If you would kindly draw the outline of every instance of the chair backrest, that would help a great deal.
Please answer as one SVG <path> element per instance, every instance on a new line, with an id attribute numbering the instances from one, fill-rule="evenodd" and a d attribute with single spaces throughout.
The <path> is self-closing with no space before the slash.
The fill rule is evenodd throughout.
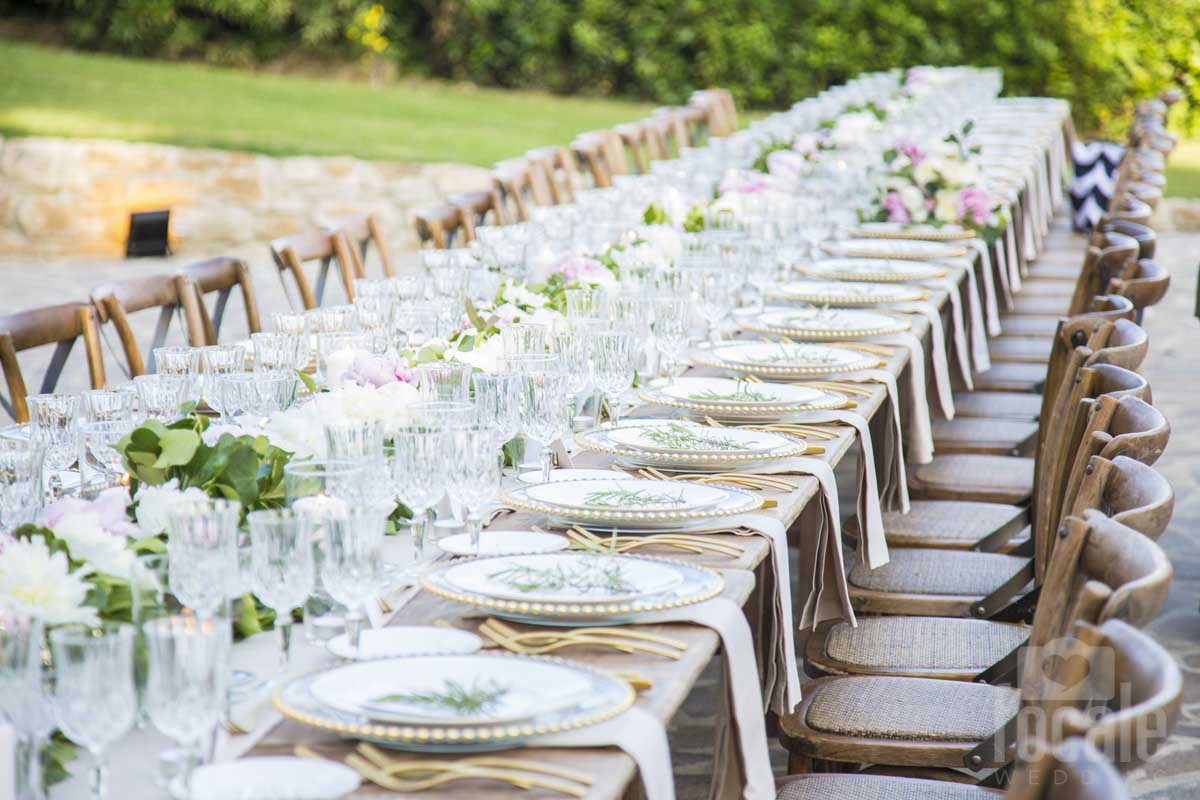
<path id="1" fill-rule="evenodd" d="M 530 220 L 530 207 L 552 205 L 554 200 L 550 179 L 541 163 L 522 158 L 501 162 L 496 165 L 491 174 L 495 190 L 499 193 L 504 204 L 508 218 L 515 221 L 522 222 Z"/>
<path id="2" fill-rule="evenodd" d="M 592 183 L 595 188 L 612 187 L 614 175 L 624 175 L 630 172 L 624 144 L 619 134 L 612 130 L 602 130 L 582 133 L 576 137 L 571 146 L 579 161 L 588 171 L 592 179 Z"/>
<path id="3" fill-rule="evenodd" d="M 242 260 L 228 257 L 218 257 L 186 266 L 179 272 L 190 291 L 180 288 L 180 299 L 189 331 L 199 327 L 204 333 L 204 344 L 215 345 L 219 343 L 221 326 L 230 297 L 235 289 L 240 290 L 249 334 L 262 332 L 262 325 L 254 287 L 249 268 Z M 204 296 L 215 293 L 216 298 L 210 313 Z"/>
<path id="4" fill-rule="evenodd" d="M 172 322 L 183 306 L 181 297 L 189 291 L 178 274 L 170 273 L 129 279 L 97 287 L 90 292 L 90 298 L 95 307 L 100 324 L 111 324 L 119 337 L 126 364 L 124 371 L 130 378 L 154 371 L 153 350 L 165 343 Z M 130 315 L 149 309 L 159 309 L 159 314 L 152 340 L 144 351 L 139 345 L 130 320 Z M 191 319 L 184 312 L 185 332 L 190 346 L 202 346 L 207 343 L 204 328 L 199 318 Z"/>
<path id="5" fill-rule="evenodd" d="M 1170 273 L 1150 259 L 1141 259 L 1136 262 L 1136 268 L 1126 275 L 1111 278 L 1106 289 L 1109 294 L 1118 295 L 1129 299 L 1137 311 L 1137 317 L 1140 321 L 1143 309 L 1156 304 L 1164 297 L 1170 283 Z"/>
<path id="6" fill-rule="evenodd" d="M 1149 636 L 1121 619 L 1110 619 L 1097 626 L 1082 621 L 1074 624 L 1073 638 L 1063 644 L 1052 664 L 1037 664 L 1038 658 L 1027 661 L 1023 676 L 1028 682 L 1022 686 L 1023 700 L 1036 705 L 1040 715 L 1058 740 L 1081 735 L 1121 771 L 1128 771 L 1149 759 L 1168 738 L 1177 721 L 1183 693 L 1183 677 L 1172 655 Z M 1051 667 L 1047 677 L 1042 667 Z"/>
<path id="7" fill-rule="evenodd" d="M 1174 494 L 1171 486 L 1165 477 L 1151 466 L 1128 456 L 1120 455 L 1110 459 L 1095 455 L 1089 459 L 1083 478 L 1073 500 L 1071 514 L 1079 516 L 1089 509 L 1094 509 L 1135 530 L 1144 537 L 1155 540 L 1165 531 L 1174 509 Z"/>
<path id="8" fill-rule="evenodd" d="M 1029 748 L 1034 754 L 1019 765 L 1004 795 L 1004 800 L 1127 800 L 1130 796 L 1121 775 L 1104 755 L 1082 737 L 1072 737 L 1051 749 L 1043 743 Z"/>
<path id="9" fill-rule="evenodd" d="M 269 244 L 273 259 L 277 267 L 286 292 L 288 283 L 283 277 L 286 273 L 291 275 L 299 293 L 301 302 L 305 309 L 314 309 L 322 304 L 330 267 L 336 266 L 348 300 L 353 301 L 353 281 L 356 276 L 354 262 L 350 247 L 344 235 L 339 230 L 324 229 L 316 231 L 305 232 L 273 240 Z M 304 265 L 316 261 L 318 268 L 315 290 L 311 285 L 305 272 Z"/>
<path id="10" fill-rule="evenodd" d="M 651 158 L 649 151 L 650 145 L 648 141 L 649 136 L 646 125 L 641 122 L 619 124 L 613 128 L 614 132 L 620 139 L 624 156 L 627 164 L 631 164 L 635 173 L 642 174 L 648 172 L 648 164 Z"/>
<path id="11" fill-rule="evenodd" d="M 17 356 L 18 352 L 50 344 L 58 344 L 40 384 L 39 393 L 53 392 L 63 368 L 76 341 L 80 338 L 84 339 L 91 388 L 104 388 L 106 380 L 95 308 L 87 303 L 64 303 L 0 316 L 0 368 L 3 372 L 8 391 L 8 400 L 0 396 L 0 405 L 16 422 L 25 423 L 29 418 L 26 398 L 29 393 Z"/>
<path id="12" fill-rule="evenodd" d="M 341 231 L 350 245 L 349 252 L 352 257 L 355 275 L 359 278 L 366 278 L 366 265 L 369 249 L 372 243 L 386 277 L 392 277 L 396 274 L 391 254 L 384 236 L 382 226 L 376 213 L 352 215 L 332 220 L 331 227 Z"/>
<path id="13" fill-rule="evenodd" d="M 728 90 L 717 88 L 693 92 L 689 99 L 689 104 L 703 108 L 708 112 L 708 131 L 711 136 L 726 136 L 736 131 L 738 126 L 737 114 L 732 95 Z"/>
<path id="14" fill-rule="evenodd" d="M 567 148 L 556 146 L 549 146 L 528 151 L 525 156 L 532 162 L 541 164 L 542 169 L 549 178 L 554 204 L 572 203 L 580 180 L 575 155 Z"/>
<path id="15" fill-rule="evenodd" d="M 444 249 L 469 242 L 474 238 L 474 227 L 469 218 L 465 216 L 461 208 L 448 202 L 439 204 L 414 211 L 414 226 L 421 244 L 431 246 L 436 249 Z"/>
<path id="16" fill-rule="evenodd" d="M 1088 309 L 1090 301 L 1096 296 L 1102 294 L 1111 277 L 1122 274 L 1136 259 L 1139 247 L 1137 241 L 1131 237 L 1115 232 L 1107 232 L 1103 234 L 1104 243 L 1096 247 L 1098 251 L 1093 253 L 1089 247 L 1090 257 L 1086 259 L 1075 285 L 1069 309 L 1069 315 L 1083 313 Z"/>
<path id="17" fill-rule="evenodd" d="M 1157 235 L 1153 229 L 1145 225 L 1126 220 L 1118 219 L 1109 220 L 1102 218 L 1093 234 L 1093 238 L 1097 238 L 1098 234 L 1113 232 L 1132 238 L 1138 243 L 1137 259 L 1151 259 L 1155 256 Z M 1098 245 L 1103 241 L 1097 241 Z"/>
<path id="18" fill-rule="evenodd" d="M 499 193 L 492 189 L 463 193 L 448 196 L 447 202 L 459 208 L 463 221 L 464 243 L 474 240 L 474 230 L 482 224 L 502 225 L 509 224 L 510 220 L 505 211 L 504 204 Z"/>
<path id="19" fill-rule="evenodd" d="M 671 158 L 678 155 L 680 148 L 692 146 L 693 142 L 691 118 L 695 113 L 685 107 L 664 107 L 653 110 L 651 120 L 662 141 L 663 155 L 655 158 Z"/>
<path id="20" fill-rule="evenodd" d="M 1086 469 L 1087 459 L 1079 460 L 1080 453 L 1086 450 L 1091 456 L 1093 434 L 1106 433 L 1114 415 L 1110 411 L 1103 414 L 1093 413 L 1100 407 L 1109 408 L 1123 396 L 1149 398 L 1149 386 L 1143 377 L 1134 372 L 1110 365 L 1097 365 L 1081 369 L 1065 394 L 1065 400 L 1055 408 L 1055 416 L 1041 424 L 1051 426 L 1052 432 L 1046 438 L 1053 441 L 1042 452 L 1035 467 L 1036 488 L 1031 507 L 1032 534 L 1035 548 L 1035 573 L 1039 581 L 1043 578 L 1054 541 L 1054 534 L 1063 509 L 1070 507 L 1074 495 L 1070 493 L 1074 468 Z M 1153 427 L 1151 432 L 1139 431 L 1129 436 L 1149 435 L 1158 436 L 1157 428 Z M 1110 398 L 1100 403 L 1105 396 Z"/>

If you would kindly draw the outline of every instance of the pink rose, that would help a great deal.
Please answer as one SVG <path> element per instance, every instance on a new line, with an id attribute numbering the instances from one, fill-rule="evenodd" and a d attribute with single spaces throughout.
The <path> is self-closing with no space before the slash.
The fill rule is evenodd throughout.
<path id="1" fill-rule="evenodd" d="M 88 512 L 96 514 L 100 525 L 106 532 L 126 534 L 132 529 L 132 524 L 127 518 L 126 510 L 131 501 L 127 489 L 123 487 L 113 487 L 102 491 L 92 502 L 76 497 L 61 497 L 46 508 L 38 521 L 39 525 L 53 530 L 63 518 L 69 515 Z"/>
<path id="2" fill-rule="evenodd" d="M 928 157 L 916 144 L 906 141 L 896 143 L 896 149 L 899 154 L 907 157 L 911 161 L 913 168 L 917 166 Z"/>
<path id="3" fill-rule="evenodd" d="M 718 189 L 719 194 L 730 192 L 745 194 L 749 194 L 761 192 L 768 188 L 769 182 L 764 174 L 753 171 L 738 171 L 727 174 L 720 182 Z"/>
<path id="4" fill-rule="evenodd" d="M 899 193 L 893 191 L 886 194 L 881 201 L 881 205 L 888 215 L 888 221 L 901 224 L 908 224 L 911 220 L 911 215 L 905 206 Z"/>
<path id="5" fill-rule="evenodd" d="M 986 189 L 976 186 L 968 186 L 960 191 L 958 198 L 959 217 L 968 218 L 976 225 L 986 225 L 994 206 L 994 202 L 990 194 Z"/>

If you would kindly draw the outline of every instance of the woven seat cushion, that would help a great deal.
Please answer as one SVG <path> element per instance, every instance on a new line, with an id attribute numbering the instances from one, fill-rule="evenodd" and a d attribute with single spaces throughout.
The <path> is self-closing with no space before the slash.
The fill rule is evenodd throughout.
<path id="1" fill-rule="evenodd" d="M 1051 339 L 1040 337 L 999 337 L 989 342 L 989 352 L 992 362 L 1003 362 L 1012 361 L 1044 364 L 1048 362 L 1051 349 Z"/>
<path id="2" fill-rule="evenodd" d="M 970 670 L 979 671 L 991 666 L 1027 640 L 1030 629 L 1020 625 L 963 618 L 889 616 L 859 618 L 857 627 L 841 622 L 830 629 L 825 642 L 825 654 L 836 661 L 865 668 Z"/>
<path id="3" fill-rule="evenodd" d="M 1025 512 L 1020 507 L 1004 504 L 962 501 L 913 500 L 908 514 L 892 511 L 883 513 L 883 525 L 889 545 L 902 547 L 955 546 L 965 549 Z"/>
<path id="4" fill-rule="evenodd" d="M 994 800 L 1003 796 L 1003 792 L 963 783 L 870 775 L 815 774 L 811 775 L 792 776 L 777 792 L 777 800 Z"/>
<path id="5" fill-rule="evenodd" d="M 1012 336 L 1025 336 L 1044 337 L 1048 340 L 1055 334 L 1059 317 L 1055 315 L 1039 316 L 1030 315 L 1026 316 L 1002 314 L 1000 318 L 1001 332 L 1000 338 Z"/>
<path id="6" fill-rule="evenodd" d="M 911 741 L 981 741 L 993 734 L 1018 712 L 1019 694 L 1016 688 L 931 679 L 875 676 L 850 676 L 831 679 L 817 685 L 806 718 L 807 724 L 813 729 L 842 735 Z"/>
<path id="7" fill-rule="evenodd" d="M 1006 418 L 1029 422 L 1035 421 L 1041 410 L 1042 398 L 1039 394 L 1020 392 L 971 392 L 954 393 L 954 401 L 956 412 L 956 418 L 969 417 Z"/>
<path id="8" fill-rule="evenodd" d="M 1030 458 L 974 454 L 948 454 L 935 456 L 928 464 L 916 465 L 910 470 L 910 492 L 915 496 L 924 495 L 933 499 L 955 499 L 1002 503 L 1021 503 L 1029 497 L 1033 488 L 1034 459 Z"/>
<path id="9" fill-rule="evenodd" d="M 980 391 L 1035 392 L 1045 379 L 1047 365 L 1018 362 L 996 362 L 989 369 L 974 376 L 975 390 Z"/>
<path id="10" fill-rule="evenodd" d="M 860 562 L 851 569 L 848 579 L 852 586 L 871 591 L 925 595 L 982 597 L 989 594 L 1022 569 L 1029 561 L 1025 558 L 985 552 L 919 548 L 895 548 L 890 551 L 891 558 L 888 563 L 873 570 Z"/>
<path id="11" fill-rule="evenodd" d="M 957 417 L 953 420 L 934 420 L 932 426 L 935 448 L 937 453 L 956 453 L 969 452 L 1008 455 L 1020 444 L 1037 431 L 1037 423 L 1015 420 L 962 417 Z"/>
<path id="12" fill-rule="evenodd" d="M 1017 315 L 1065 315 L 1068 309 L 1069 302 L 1064 302 L 1064 298 L 1056 296 L 1045 296 L 1018 294 L 1014 299 L 1014 303 L 1011 313 Z"/>

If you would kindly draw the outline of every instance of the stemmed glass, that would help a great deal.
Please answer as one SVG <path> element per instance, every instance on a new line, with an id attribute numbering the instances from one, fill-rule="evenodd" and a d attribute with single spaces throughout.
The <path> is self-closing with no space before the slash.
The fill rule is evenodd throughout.
<path id="1" fill-rule="evenodd" d="M 525 370 L 521 412 L 523 432 L 543 445 L 540 458 L 542 481 L 549 481 L 553 458 L 552 444 L 570 431 L 571 409 L 567 392 L 568 377 L 559 368 L 555 358 L 546 368 Z"/>
<path id="2" fill-rule="evenodd" d="M 165 422 L 172 422 L 180 417 L 183 404 L 196 399 L 194 377 L 185 375 L 156 374 L 136 376 L 133 380 L 138 395 L 141 412 L 146 416 Z"/>
<path id="3" fill-rule="evenodd" d="M 341 420 L 333 422 L 327 422 L 324 427 L 327 459 L 361 464 L 366 468 L 357 491 L 368 502 L 385 502 L 392 499 L 392 493 L 384 466 L 384 428 L 381 420 Z"/>
<path id="4" fill-rule="evenodd" d="M 519 375 L 508 373 L 489 374 L 477 373 L 472 376 L 477 423 L 493 428 L 496 433 L 498 442 L 502 446 L 515 437 L 520 432 L 520 391 L 522 380 Z M 499 459 L 504 460 L 502 451 Z"/>
<path id="5" fill-rule="evenodd" d="M 168 510 L 168 534 L 169 582 L 172 593 L 202 619 L 211 619 L 223 607 L 240 579 L 238 540 L 239 504 L 227 500 L 208 498 L 180 503 Z"/>
<path id="6" fill-rule="evenodd" d="M 496 456 L 496 431 L 485 426 L 470 425 L 447 432 L 450 465 L 448 481 L 452 497 L 466 512 L 466 527 L 472 551 L 478 553 L 483 511 L 486 505 L 496 497 L 499 489 L 500 473 L 498 460 Z"/>
<path id="7" fill-rule="evenodd" d="M 292 610 L 303 606 L 313 589 L 314 581 L 313 547 L 302 531 L 298 517 L 291 509 L 276 510 L 258 510 L 248 515 L 252 553 L 252 582 L 254 594 L 276 613 L 274 625 L 278 636 L 282 668 L 285 672 L 291 667 L 291 654 Z"/>
<path id="8" fill-rule="evenodd" d="M 62 483 L 56 471 L 68 469 L 77 459 L 75 425 L 75 420 L 79 402 L 78 396 L 67 394 L 40 394 L 27 397 L 30 420 L 32 439 L 45 449 L 44 465 L 56 473 L 51 475 L 50 487 L 56 497 Z"/>
<path id="9" fill-rule="evenodd" d="M 627 333 L 619 331 L 600 331 L 593 334 L 592 341 L 592 372 L 596 384 L 605 399 L 609 401 L 610 416 L 614 427 L 619 426 L 621 395 L 632 386 L 635 368 L 634 338 Z"/>
<path id="10" fill-rule="evenodd" d="M 214 410 L 221 412 L 219 405 L 216 388 L 218 376 L 232 373 L 245 371 L 245 350 L 239 345 L 214 345 L 204 347 L 200 349 L 204 372 L 204 387 L 203 394 L 208 403 Z"/>
<path id="11" fill-rule="evenodd" d="M 84 491 L 107 488 L 118 484 L 125 474 L 122 454 L 116 449 L 117 443 L 135 427 L 131 418 L 111 421 L 79 423 L 79 463 L 81 486 Z"/>
<path id="12" fill-rule="evenodd" d="M 228 655 L 230 643 L 228 628 L 212 620 L 200 620 L 191 616 L 167 616 L 144 622 L 142 631 L 146 645 L 148 668 L 144 699 L 147 715 L 156 728 L 182 747 L 185 753 L 180 778 L 185 789 L 190 791 L 190 778 L 195 765 L 204 761 L 208 742 L 225 706 Z"/>
<path id="13" fill-rule="evenodd" d="M 254 372 L 261 374 L 291 373 L 296 369 L 302 368 L 308 361 L 307 337 L 299 334 L 279 333 L 260 333 L 251 334 L 254 356 Z"/>
<path id="14" fill-rule="evenodd" d="M 88 750 L 93 760 L 90 785 L 93 800 L 108 798 L 108 747 L 132 728 L 135 722 L 137 703 L 133 677 L 133 656 L 134 628 L 127 624 L 106 623 L 98 627 L 66 626 L 50 631 L 49 638 L 55 670 L 54 713 L 58 726 L 69 739 Z"/>
<path id="15" fill-rule="evenodd" d="M 592 385 L 591 366 L 590 340 L 584 331 L 576 329 L 552 333 L 549 341 L 550 352 L 558 357 L 560 367 L 566 376 L 566 390 L 573 407 L 579 395 Z"/>
<path id="16" fill-rule="evenodd" d="M 547 326 L 539 324 L 527 323 L 515 323 L 502 328 L 501 333 L 503 351 L 504 357 L 545 353 Z"/>
<path id="17" fill-rule="evenodd" d="M 0 532 L 11 531 L 33 520 L 41 505 L 43 489 L 42 481 L 44 450 L 38 442 L 13 439 L 0 439 Z"/>
<path id="18" fill-rule="evenodd" d="M 111 390 L 105 389 L 93 389 L 84 391 L 81 396 L 83 417 L 84 421 L 92 422 L 103 421 L 124 420 L 132 418 L 134 401 L 137 393 L 124 388 Z"/>
<path id="19" fill-rule="evenodd" d="M 200 349 L 192 347 L 159 347 L 152 350 L 153 374 L 168 376 L 183 376 L 189 378 L 193 385 L 191 391 L 196 392 L 199 386 Z"/>
<path id="20" fill-rule="evenodd" d="M 418 387 L 422 401 L 430 402 L 469 402 L 470 381 L 473 368 L 469 365 L 452 362 L 440 362 L 421 365 L 418 369 Z"/>
<path id="21" fill-rule="evenodd" d="M 429 556 L 433 555 L 431 535 L 433 520 L 432 509 L 445 494 L 447 461 L 444 446 L 446 435 L 442 428 L 417 425 L 398 428 L 391 432 L 391 444 L 387 449 L 388 472 L 395 494 L 412 512 L 412 519 L 414 560 L 418 562 L 425 560 L 427 547 Z"/>
<path id="22" fill-rule="evenodd" d="M 321 543 L 320 576 L 324 591 L 348 609 L 345 620 L 348 642 L 358 656 L 365 604 L 377 596 L 382 580 L 382 551 L 386 514 L 370 504 L 357 505 L 329 498 L 330 503 L 297 505 L 306 541 L 318 537 Z"/>
<path id="23" fill-rule="evenodd" d="M 690 336 L 690 317 L 692 308 L 688 296 L 662 295 L 654 298 L 655 313 L 654 330 L 654 344 L 664 358 L 663 370 L 668 377 L 672 376 L 686 354 Z"/>
<path id="24" fill-rule="evenodd" d="M 17 798 L 39 800 L 43 798 L 40 757 L 41 748 L 53 724 L 43 682 L 41 655 L 43 626 L 39 618 L 0 609 L 0 717 L 5 718 L 12 724 L 17 735 L 16 784 Z"/>
<path id="25" fill-rule="evenodd" d="M 699 308 L 709 327 L 710 342 L 715 346 L 720 341 L 720 323 L 731 311 L 736 299 L 736 293 L 741 277 L 736 272 L 724 269 L 706 269 L 696 269 L 691 273 L 693 290 L 699 302 Z"/>

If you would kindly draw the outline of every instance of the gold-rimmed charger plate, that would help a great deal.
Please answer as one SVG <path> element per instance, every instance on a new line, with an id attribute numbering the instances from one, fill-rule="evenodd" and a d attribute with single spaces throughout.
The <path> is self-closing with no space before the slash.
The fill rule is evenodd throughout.
<path id="1" fill-rule="evenodd" d="M 766 307 L 760 314 L 740 318 L 737 323 L 746 331 L 783 336 L 798 340 L 821 341 L 834 341 L 864 338 L 898 333 L 911 329 L 911 322 L 903 317 L 878 311 L 858 309 L 821 308 Z"/>
<path id="2" fill-rule="evenodd" d="M 968 240 L 975 237 L 975 232 L 957 225 L 938 226 L 927 224 L 906 224 L 887 222 L 866 222 L 848 230 L 848 236 L 855 238 L 916 240 L 940 242 Z"/>
<path id="3" fill-rule="evenodd" d="M 858 238 L 823 243 L 822 249 L 833 256 L 843 258 L 870 258 L 912 260 L 918 261 L 965 257 L 968 253 L 968 248 L 958 243 L 917 239 L 893 238 Z"/>
<path id="4" fill-rule="evenodd" d="M 838 281 L 893 282 L 919 281 L 944 277 L 947 273 L 946 268 L 923 260 L 862 257 L 838 257 L 795 266 L 796 271 L 813 278 Z"/>

